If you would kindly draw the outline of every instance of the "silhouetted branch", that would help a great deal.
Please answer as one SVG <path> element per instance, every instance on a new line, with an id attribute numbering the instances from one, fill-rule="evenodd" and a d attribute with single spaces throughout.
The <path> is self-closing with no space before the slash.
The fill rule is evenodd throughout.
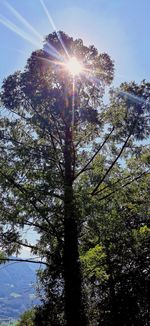
<path id="1" fill-rule="evenodd" d="M 126 140 L 121 148 L 120 152 L 119 153 L 108 169 L 100 181 L 99 181 L 97 185 L 94 189 L 91 194 L 92 196 L 97 194 L 97 190 L 102 183 L 113 167 L 120 157 L 128 142 L 130 138 L 132 133 L 130 133 L 126 139 Z"/>
<path id="2" fill-rule="evenodd" d="M 97 155 L 106 143 L 109 138 L 114 130 L 114 126 L 103 142 L 99 147 L 92 157 L 91 158 L 87 163 L 76 175 L 74 179 L 75 180 L 79 175 L 85 171 L 86 171 L 87 168 L 90 163 L 92 163 L 92 162 Z"/>
<path id="3" fill-rule="evenodd" d="M 41 264 L 45 264 L 43 265 L 49 266 L 49 264 L 45 262 L 41 261 L 36 261 L 31 259 L 30 261 L 30 259 L 26 259 L 16 258 L 17 259 L 13 258 L 0 258 L 0 261 L 7 262 L 11 261 L 12 262 L 22 262 L 26 263 L 24 262 L 28 263 Z"/>
<path id="4" fill-rule="evenodd" d="M 131 180 L 125 183 L 125 184 L 118 188 L 106 195 L 100 198 L 99 197 L 99 201 L 103 200 L 109 197 L 115 193 L 122 189 L 128 185 L 134 182 L 135 181 L 136 181 L 141 178 L 145 175 L 149 174 L 150 169 L 144 172 L 140 175 L 137 176 Z M 99 191 L 95 193 L 95 195 L 99 194 Z"/>

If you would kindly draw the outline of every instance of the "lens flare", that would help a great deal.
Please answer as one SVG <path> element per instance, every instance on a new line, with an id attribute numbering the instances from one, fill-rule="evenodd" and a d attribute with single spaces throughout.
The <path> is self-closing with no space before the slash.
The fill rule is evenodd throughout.
<path id="1" fill-rule="evenodd" d="M 67 56 L 68 58 L 69 56 L 69 55 L 64 43 L 59 32 L 58 32 L 54 22 L 44 2 L 42 1 L 44 0 L 40 0 L 40 2 L 42 6 L 49 21 L 52 26 L 52 27 L 56 33 L 57 35 L 57 37 L 61 44 L 63 49 L 64 49 L 65 53 Z"/>
<path id="2" fill-rule="evenodd" d="M 6 1 L 5 4 L 6 6 L 12 14 L 29 30 L 30 30 L 31 33 L 29 34 L 21 28 L 16 25 L 4 16 L 0 15 L 0 23 L 1 23 L 5 26 L 30 43 L 38 48 L 42 46 L 43 40 L 43 36 L 39 33 L 36 30 L 17 10 L 8 3 Z M 44 51 L 46 52 L 58 60 L 63 61 L 63 57 L 48 41 L 45 47 L 44 46 Z M 31 35 L 34 34 L 34 36 Z"/>
<path id="3" fill-rule="evenodd" d="M 69 60 L 65 65 L 67 70 L 74 76 L 80 74 L 83 70 L 83 68 L 81 64 L 77 59 L 76 57 L 73 57 L 69 59 Z"/>
<path id="4" fill-rule="evenodd" d="M 14 32 L 18 35 L 22 37 L 22 38 L 26 40 L 33 45 L 38 48 L 39 48 L 40 45 L 41 47 L 41 44 L 37 41 L 32 38 L 32 36 L 30 36 L 24 31 L 20 28 L 5 17 L 1 15 L 0 16 L 0 23 L 1 23 L 8 28 Z"/>

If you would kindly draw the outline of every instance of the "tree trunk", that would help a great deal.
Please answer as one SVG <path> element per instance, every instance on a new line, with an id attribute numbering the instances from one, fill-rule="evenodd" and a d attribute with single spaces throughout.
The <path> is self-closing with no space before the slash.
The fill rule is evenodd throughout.
<path id="1" fill-rule="evenodd" d="M 73 189 L 72 166 L 72 132 L 71 127 L 67 126 L 66 128 L 65 141 L 64 157 L 65 161 L 65 174 L 64 197 L 64 255 L 63 259 L 64 263 L 64 270 L 65 292 L 65 315 L 67 323 L 67 326 L 78 326 L 83 325 L 81 315 L 81 280 L 80 267 L 78 247 L 78 234 L 76 218 L 75 213 L 75 208 L 73 194 Z"/>

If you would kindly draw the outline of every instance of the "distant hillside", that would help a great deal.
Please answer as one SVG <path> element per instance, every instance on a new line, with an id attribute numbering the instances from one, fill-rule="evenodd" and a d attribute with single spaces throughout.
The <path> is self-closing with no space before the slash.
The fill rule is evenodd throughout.
<path id="1" fill-rule="evenodd" d="M 34 283 L 36 285 L 36 270 L 41 267 L 37 264 L 16 262 L 12 263 L 0 264 L 0 321 L 8 317 L 17 319 L 22 312 L 29 308 L 33 305 L 39 302 L 35 295 Z"/>

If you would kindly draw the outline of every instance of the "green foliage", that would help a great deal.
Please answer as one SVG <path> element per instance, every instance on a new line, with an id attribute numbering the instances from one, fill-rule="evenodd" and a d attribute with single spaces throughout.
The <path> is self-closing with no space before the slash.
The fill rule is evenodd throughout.
<path id="1" fill-rule="evenodd" d="M 125 325 L 148 325 L 149 321 L 149 302 L 148 298 L 149 278 L 150 269 L 149 260 L 149 246 L 150 242 L 149 217 L 149 189 L 150 175 L 146 174 L 143 178 L 133 182 L 124 188 L 120 188 L 118 192 L 113 193 L 110 201 L 109 197 L 101 200 L 101 193 L 90 204 L 90 197 L 87 198 L 88 202 L 88 217 L 82 234 L 81 257 L 84 268 L 84 287 L 87 298 L 85 302 L 88 302 L 87 308 L 89 320 L 89 325 Z M 107 191 L 111 192 L 111 186 L 119 179 L 120 167 L 118 170 L 118 176 L 112 175 L 112 185 L 110 181 Z M 132 160 L 132 166 L 130 161 L 130 173 L 132 174 L 140 162 Z M 124 175 L 128 175 L 127 166 L 124 169 Z M 87 175 L 87 180 L 91 177 Z"/>
<path id="2" fill-rule="evenodd" d="M 94 248 L 90 248 L 85 254 L 86 255 L 81 256 L 81 262 L 83 265 L 83 272 L 89 279 L 93 279 L 93 278 L 97 279 L 101 279 L 101 283 L 104 279 L 105 281 L 108 277 L 108 275 L 106 273 L 106 260 L 105 262 L 106 255 L 104 251 L 103 252 L 103 247 L 97 244 Z"/>
<path id="3" fill-rule="evenodd" d="M 0 258 L 5 258 L 4 254 L 2 254 L 4 253 L 0 251 Z"/>
<path id="4" fill-rule="evenodd" d="M 17 326 L 33 326 L 35 325 L 34 321 L 35 317 L 35 310 L 33 309 L 26 311 L 21 315 L 20 319 L 17 323 Z"/>
<path id="5" fill-rule="evenodd" d="M 0 252 L 0 264 L 5 262 L 5 258 L 6 260 L 7 262 L 7 258 L 5 254 L 1 251 Z"/>
<path id="6" fill-rule="evenodd" d="M 89 325 L 120 325 L 124 326 L 148 324 L 148 292 L 143 290 L 149 285 L 149 261 L 148 257 L 149 229 L 149 147 L 138 141 L 147 141 L 150 132 L 149 123 L 149 100 L 150 84 L 143 81 L 138 86 L 135 82 L 122 84 L 118 89 L 110 90 L 110 105 L 104 105 L 103 98 L 105 87 L 111 84 L 114 72 L 114 66 L 108 54 L 99 54 L 94 46 L 86 47 L 80 39 L 75 40 L 62 32 L 59 33 L 70 55 L 76 55 L 87 67 L 87 74 L 75 77 L 74 112 L 74 120 L 72 109 L 72 77 L 56 61 L 49 50 L 53 45 L 64 63 L 67 59 L 56 33 L 47 36 L 43 49 L 32 53 L 23 72 L 18 71 L 4 80 L 1 93 L 2 111 L 1 119 L 0 148 L 1 161 L 0 170 L 0 207 L 1 211 L 0 226 L 0 239 L 1 247 L 6 254 L 19 253 L 21 246 L 29 247 L 34 253 L 46 261 L 46 268 L 39 272 L 40 284 L 43 305 L 36 312 L 36 322 L 40 321 L 44 325 L 65 325 L 65 276 L 68 270 L 64 265 L 64 252 L 67 247 L 70 256 L 66 260 L 68 267 L 71 260 L 80 272 L 80 265 L 77 246 L 79 246 L 83 276 L 82 290 L 83 294 L 82 301 L 85 308 Z M 39 237 L 35 245 L 22 237 L 22 231 L 27 227 L 37 232 Z M 23 314 L 24 320 L 32 323 L 34 311 Z M 70 244 L 65 247 L 66 239 L 66 228 L 68 231 Z M 73 266 L 68 277 L 75 276 Z M 71 285 L 75 292 L 76 287 L 73 281 Z M 66 218 L 66 206 L 70 215 Z M 75 243 L 71 242 L 75 233 Z M 76 315 L 74 306 L 74 322 Z M 68 221 L 70 226 L 65 228 Z M 72 296 L 71 303 L 76 296 Z M 81 301 L 78 296 L 76 302 Z"/>

